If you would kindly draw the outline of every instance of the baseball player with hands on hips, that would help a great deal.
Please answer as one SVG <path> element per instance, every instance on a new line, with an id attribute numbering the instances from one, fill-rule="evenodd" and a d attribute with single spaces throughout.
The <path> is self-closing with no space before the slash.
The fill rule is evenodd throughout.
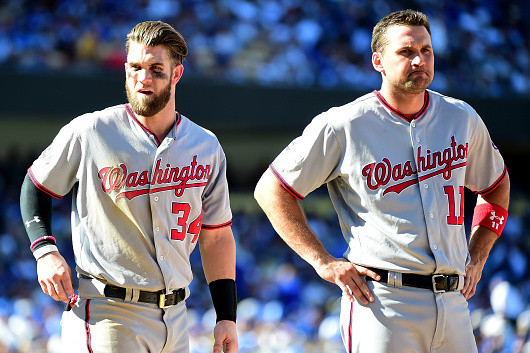
<path id="1" fill-rule="evenodd" d="M 333 108 L 315 117 L 299 137 L 292 141 L 273 161 L 256 186 L 255 197 L 277 232 L 289 246 L 314 268 L 320 277 L 339 286 L 343 293 L 341 304 L 341 334 L 347 352 L 431 352 L 448 353 L 477 352 L 467 301 L 474 294 L 488 255 L 506 222 L 510 183 L 504 162 L 478 113 L 464 102 L 427 89 L 434 76 L 434 54 L 428 18 L 419 11 L 407 10 L 389 14 L 374 27 L 372 41 L 372 65 L 382 76 L 381 89 L 367 94 L 346 105 Z M 323 184 L 326 184 L 348 247 L 343 258 L 337 259 L 329 254 L 309 227 L 298 201 Z M 466 238 L 464 223 L 464 187 L 478 194 L 469 242 Z"/>
<path id="2" fill-rule="evenodd" d="M 185 299 L 190 295 L 188 287 L 193 277 L 189 256 L 199 243 L 203 268 L 217 316 L 214 334 L 213 352 L 238 352 L 236 325 L 235 243 L 231 228 L 232 218 L 229 201 L 224 152 L 214 134 L 175 111 L 175 87 L 183 73 L 183 60 L 188 52 L 186 41 L 172 26 L 160 21 L 148 21 L 137 24 L 127 36 L 126 88 L 128 103 L 77 117 L 61 129 L 53 141 L 31 165 L 21 189 L 21 212 L 37 263 L 38 280 L 44 293 L 66 304 L 62 319 L 62 345 L 65 352 L 113 353 L 162 352 L 189 352 Z M 52 198 L 60 199 L 72 190 L 72 240 L 79 286 L 78 294 L 74 294 L 70 268 L 59 252 L 51 230 Z"/>

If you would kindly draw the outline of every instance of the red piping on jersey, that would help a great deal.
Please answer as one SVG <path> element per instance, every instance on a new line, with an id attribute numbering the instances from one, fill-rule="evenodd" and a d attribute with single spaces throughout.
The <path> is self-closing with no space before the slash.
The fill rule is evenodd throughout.
<path id="1" fill-rule="evenodd" d="M 136 117 L 129 105 L 130 104 L 125 104 L 125 108 L 127 112 L 131 117 L 143 130 L 152 135 L 155 139 L 157 143 L 157 145 L 158 145 L 162 144 L 157 135 L 139 121 Z"/>
<path id="2" fill-rule="evenodd" d="M 125 108 L 127 112 L 136 123 L 145 131 L 150 134 L 154 137 L 156 141 L 158 146 L 162 143 L 161 142 L 156 134 L 153 132 L 139 121 L 132 110 L 129 104 L 125 104 Z M 176 138 L 176 127 L 181 123 L 182 119 L 180 112 L 176 112 L 177 118 L 176 116 L 175 127 L 175 140 Z"/>
<path id="3" fill-rule="evenodd" d="M 418 118 L 427 110 L 430 100 L 430 96 L 428 91 L 425 91 L 424 105 L 422 107 L 417 113 L 412 115 L 412 116 L 404 114 L 400 112 L 391 106 L 383 97 L 378 90 L 373 90 L 374 93 L 381 103 L 395 114 L 399 116 L 409 122 Z"/>
<path id="4" fill-rule="evenodd" d="M 31 166 L 27 171 L 30 178 L 34 185 L 40 190 L 56 199 L 61 199 L 64 197 L 54 193 L 46 188 L 37 181 L 34 175 L 31 170 Z"/>
<path id="5" fill-rule="evenodd" d="M 87 349 L 89 353 L 93 353 L 93 351 L 91 347 L 91 336 L 90 327 L 89 323 L 90 315 L 89 309 L 90 299 L 87 299 L 85 306 L 85 323 L 86 339 Z"/>
<path id="6" fill-rule="evenodd" d="M 56 245 L 56 239 L 52 236 L 44 236 L 34 241 L 30 246 L 30 250 L 33 251 L 34 246 L 38 243 L 44 240 L 52 240 Z"/>
<path id="7" fill-rule="evenodd" d="M 204 229 L 217 229 L 227 227 L 232 225 L 232 220 L 231 220 L 227 222 L 219 225 L 207 225 L 203 224 L 202 227 Z"/>
<path id="8" fill-rule="evenodd" d="M 302 196 L 293 189 L 282 177 L 274 168 L 272 164 L 270 164 L 269 167 L 273 173 L 280 182 L 283 187 L 292 195 L 293 195 L 296 199 L 301 200 L 305 198 Z"/>
<path id="9" fill-rule="evenodd" d="M 501 175 L 494 184 L 484 190 L 475 192 L 477 194 L 483 195 L 489 193 L 495 189 L 505 177 L 507 173 L 507 168 L 505 164 L 503 172 Z"/>
<path id="10" fill-rule="evenodd" d="M 177 128 L 181 122 L 182 120 L 181 114 L 178 111 L 176 112 L 177 116 L 175 124 L 175 134 L 174 138 L 176 141 L 177 135 Z"/>

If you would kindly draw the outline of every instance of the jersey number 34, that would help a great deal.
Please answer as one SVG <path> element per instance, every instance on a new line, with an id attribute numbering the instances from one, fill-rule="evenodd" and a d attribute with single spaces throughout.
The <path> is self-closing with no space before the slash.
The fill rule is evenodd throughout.
<path id="1" fill-rule="evenodd" d="M 201 214 L 193 221 L 188 225 L 188 220 L 191 208 L 190 204 L 184 203 L 172 202 L 172 213 L 177 215 L 177 224 L 179 228 L 175 229 L 171 229 L 171 239 L 183 241 L 188 233 L 193 236 L 191 243 L 196 241 L 199 235 L 201 229 L 202 223 L 202 218 L 203 214 L 201 209 Z"/>

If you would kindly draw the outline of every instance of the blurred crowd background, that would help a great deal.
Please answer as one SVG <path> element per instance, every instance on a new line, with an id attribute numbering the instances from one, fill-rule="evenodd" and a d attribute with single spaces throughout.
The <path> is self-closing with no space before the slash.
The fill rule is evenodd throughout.
<path id="1" fill-rule="evenodd" d="M 380 86 L 380 76 L 371 68 L 369 47 L 372 27 L 382 17 L 392 11 L 407 8 L 422 10 L 430 16 L 436 57 L 436 77 L 432 88 L 451 95 L 494 98 L 530 96 L 530 2 L 523 0 L 504 2 L 493 0 L 416 1 L 368 0 L 231 0 L 217 1 L 195 0 L 172 1 L 168 0 L 2 0 L 0 4 L 0 72 L 25 75 L 65 73 L 82 77 L 122 72 L 125 59 L 124 40 L 133 25 L 145 19 L 160 19 L 175 25 L 189 42 L 190 54 L 185 63 L 186 79 L 203 79 L 239 85 L 261 85 L 273 87 L 371 90 Z M 233 207 L 235 236 L 237 242 L 238 324 L 241 352 L 273 353 L 326 352 L 343 352 L 338 323 L 340 289 L 323 280 L 282 242 L 262 213 L 255 207 L 247 207 L 251 200 Z M 64 307 L 42 293 L 36 278 L 36 263 L 31 254 L 19 210 L 19 191 L 26 169 L 37 155 L 20 155 L 14 151 L 0 163 L 0 352 L 59 353 L 60 316 Z M 510 215 L 503 234 L 492 251 L 476 294 L 469 303 L 480 353 L 530 353 L 529 333 L 530 319 L 530 196 L 521 175 L 511 175 L 513 184 Z M 191 255 L 195 276 L 188 301 L 191 348 L 192 353 L 210 352 L 215 316 L 200 264 L 200 255 L 197 250 Z M 308 212 L 310 224 L 331 253 L 340 258 L 345 247 L 334 212 Z M 74 268 L 70 236 L 70 199 L 54 202 L 53 231 L 63 255 Z M 234 185 L 234 198 L 249 198 L 254 179 L 246 185 Z M 473 205 L 471 196 L 466 203 L 466 225 L 468 229 Z M 325 197 L 325 189 L 318 189 L 314 198 Z"/>
<path id="2" fill-rule="evenodd" d="M 195 75 L 235 83 L 306 87 L 341 87 L 371 90 L 379 84 L 380 76 L 371 67 L 371 30 L 376 22 L 391 11 L 407 8 L 422 10 L 429 16 L 435 45 L 437 72 L 433 88 L 437 90 L 494 97 L 530 93 L 530 25 L 527 18 L 530 11 L 530 2 L 523 0 L 457 0 L 449 1 L 427 0 L 415 1 L 369 0 L 180 0 L 3 0 L 0 9 L 0 67 L 23 72 L 40 72 L 44 70 L 68 71 L 83 74 L 112 70 L 123 70 L 124 55 L 123 42 L 126 35 L 139 20 L 160 19 L 175 25 L 184 36 L 191 48 L 186 67 L 186 77 Z"/>

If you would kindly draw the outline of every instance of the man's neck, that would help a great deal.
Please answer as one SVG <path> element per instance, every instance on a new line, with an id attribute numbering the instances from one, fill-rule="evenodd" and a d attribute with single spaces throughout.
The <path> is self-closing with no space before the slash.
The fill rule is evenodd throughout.
<path id="1" fill-rule="evenodd" d="M 394 90 L 391 90 L 383 86 L 379 92 L 382 96 L 392 107 L 400 112 L 405 115 L 414 114 L 421 110 L 424 104 L 425 100 L 425 91 L 417 94 L 398 92 Z"/>
<path id="2" fill-rule="evenodd" d="M 165 108 L 155 115 L 150 117 L 137 116 L 138 120 L 157 136 L 161 142 L 168 134 L 171 130 L 175 122 L 175 105 L 168 103 Z"/>

